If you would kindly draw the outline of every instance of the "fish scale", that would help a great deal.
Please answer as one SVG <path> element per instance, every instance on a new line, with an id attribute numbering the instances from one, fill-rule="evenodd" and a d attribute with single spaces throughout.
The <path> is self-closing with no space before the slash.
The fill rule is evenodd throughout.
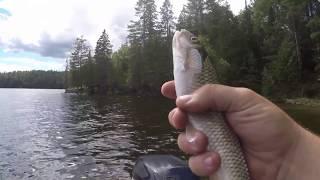
<path id="1" fill-rule="evenodd" d="M 209 180 L 249 180 L 249 174 L 245 159 L 238 139 L 226 122 L 223 114 L 218 112 L 208 112 L 206 113 L 188 113 L 188 118 L 192 127 L 201 131 L 208 137 L 208 146 L 206 150 L 218 152 L 221 158 L 221 164 L 219 170 Z M 176 86 L 177 95 L 185 95 L 180 92 L 189 92 L 191 93 L 200 87 L 206 84 L 211 84 L 218 83 L 216 72 L 210 61 L 207 59 L 201 64 L 201 72 L 195 72 L 193 75 L 187 74 L 188 69 L 178 70 L 180 69 L 176 67 L 181 65 L 176 62 L 184 60 L 177 56 L 178 52 L 174 52 L 174 64 L 176 69 L 174 73 L 175 80 L 186 80 L 191 77 L 192 80 L 191 84 L 185 84 L 182 82 L 176 82 Z M 189 59 L 192 58 L 197 58 L 201 57 L 200 55 L 188 54 L 185 60 L 185 62 L 192 61 L 196 62 L 195 67 L 197 66 L 197 62 L 202 59 Z M 181 45 L 177 44 L 173 44 L 173 51 L 177 51 L 177 47 L 181 49 Z M 179 39 L 178 40 L 175 34 L 173 43 L 178 43 Z M 185 87 L 177 87 L 182 84 Z M 188 126 L 187 131 L 187 135 L 190 128 Z M 189 47 L 187 50 L 191 52 Z M 189 77 L 181 77 L 185 75 Z M 181 32 L 187 32 L 185 30 Z"/>

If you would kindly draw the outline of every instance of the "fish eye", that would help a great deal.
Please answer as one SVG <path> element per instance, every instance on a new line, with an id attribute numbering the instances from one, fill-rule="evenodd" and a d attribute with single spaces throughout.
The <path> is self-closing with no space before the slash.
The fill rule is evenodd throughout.
<path id="1" fill-rule="evenodd" d="M 197 41 L 198 39 L 198 38 L 193 36 L 192 38 L 191 36 L 191 41 Z"/>
<path id="2" fill-rule="evenodd" d="M 198 44 L 199 42 L 198 38 L 194 36 L 193 35 L 190 39 L 192 44 Z"/>

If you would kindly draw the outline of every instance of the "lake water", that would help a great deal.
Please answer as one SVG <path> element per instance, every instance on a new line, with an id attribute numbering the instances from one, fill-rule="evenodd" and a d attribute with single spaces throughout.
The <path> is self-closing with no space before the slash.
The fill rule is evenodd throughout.
<path id="1" fill-rule="evenodd" d="M 147 154 L 170 154 L 182 156 L 176 145 L 177 132 L 168 125 L 167 114 L 174 104 L 164 98 L 158 97 L 130 97 L 126 96 L 108 97 L 90 97 L 71 94 L 65 94 L 63 90 L 2 89 L 1 89 L 0 90 L 0 179 L 106 179 L 129 179 L 134 162 L 139 156 Z M 320 133 L 320 113 L 318 109 L 298 106 L 282 106 L 292 115 L 315 132 Z"/>

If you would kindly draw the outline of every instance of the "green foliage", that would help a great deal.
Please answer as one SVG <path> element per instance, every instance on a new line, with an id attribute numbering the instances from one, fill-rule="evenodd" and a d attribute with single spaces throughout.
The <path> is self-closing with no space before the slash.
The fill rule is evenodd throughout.
<path id="1" fill-rule="evenodd" d="M 94 61 L 92 55 L 91 56 L 91 51 L 89 51 L 88 56 L 87 62 L 82 66 L 82 70 L 81 73 L 83 74 L 82 79 L 83 77 L 84 86 L 89 87 L 91 87 L 95 85 L 95 74 L 96 74 Z"/>
<path id="2" fill-rule="evenodd" d="M 136 7 L 136 21 L 131 21 L 131 24 L 128 26 L 129 32 L 128 38 L 130 43 L 126 51 L 129 55 L 125 56 L 129 58 L 128 62 L 127 81 L 130 88 L 135 91 L 142 91 L 153 92 L 158 91 L 162 83 L 170 78 L 172 74 L 172 60 L 171 41 L 173 34 L 174 17 L 173 16 L 172 6 L 169 0 L 165 0 L 160 11 L 160 17 L 161 21 L 157 23 L 157 15 L 155 1 L 138 0 Z M 117 58 L 119 56 L 113 56 Z"/>
<path id="3" fill-rule="evenodd" d="M 283 89 L 287 89 L 292 86 L 306 82 L 311 82 L 315 80 L 315 74 L 314 69 L 316 65 L 316 60 L 319 53 L 318 46 L 316 41 L 317 37 L 314 33 L 317 25 L 317 20 L 319 16 L 320 4 L 318 1 L 297 1 L 283 0 L 277 1 L 261 0 L 257 0 L 254 5 L 254 28 L 264 37 L 262 47 L 263 54 L 262 58 L 267 61 L 264 77 L 270 77 L 265 79 L 272 79 L 272 86 L 275 88 L 269 88 L 271 81 L 267 80 L 261 84 L 268 86 L 268 88 L 263 87 L 264 92 L 269 91 L 268 95 L 271 95 L 271 92 L 282 92 L 287 95 L 289 94 Z M 295 88 L 295 91 L 303 91 L 303 86 Z"/>
<path id="4" fill-rule="evenodd" d="M 173 32 L 172 32 L 175 27 L 173 10 L 171 9 L 173 8 L 171 3 L 170 0 L 165 0 L 161 8 L 160 13 L 161 19 L 161 23 L 159 23 L 160 28 L 159 29 L 163 37 L 167 38 L 166 40 L 169 42 L 173 36 Z"/>
<path id="5" fill-rule="evenodd" d="M 208 53 L 210 58 L 215 62 L 218 70 L 219 77 L 228 84 L 239 86 L 245 86 L 267 95 L 271 95 L 276 92 L 287 94 L 286 87 L 293 87 L 300 83 L 309 82 L 316 83 L 316 74 L 315 69 L 319 68 L 320 61 L 319 56 L 320 52 L 319 35 L 319 28 L 320 2 L 315 0 L 305 1 L 279 0 L 258 0 L 254 1 L 243 10 L 238 16 L 234 16 L 229 7 L 224 1 L 216 1 L 208 0 L 204 1 L 196 0 L 188 0 L 179 17 L 177 25 L 178 29 L 183 28 L 199 33 L 202 38 L 202 44 Z M 296 88 L 295 92 L 303 92 L 301 85 L 301 89 Z M 219 64 L 219 59 L 223 59 L 225 63 Z"/>
<path id="6" fill-rule="evenodd" d="M 112 78 L 113 74 L 112 61 L 111 63 L 112 47 L 109 38 L 105 30 L 104 30 L 98 40 L 96 45 L 94 57 L 92 57 L 91 53 L 91 49 L 87 41 L 84 37 L 77 38 L 74 43 L 73 47 L 71 50 L 70 56 L 66 61 L 66 73 L 65 77 L 66 81 L 66 88 L 87 88 L 90 93 L 95 93 L 96 90 L 99 93 L 106 94 L 111 87 L 114 82 Z"/>
<path id="7" fill-rule="evenodd" d="M 15 72 L 1 73 L 0 74 L 0 88 L 30 88 L 49 89 L 60 89 L 64 88 L 64 72 L 50 71 L 13 71 Z"/>
<path id="8" fill-rule="evenodd" d="M 96 46 L 95 51 L 95 55 L 94 55 L 96 63 L 96 69 L 95 67 L 96 72 L 95 83 L 99 86 L 101 93 L 107 93 L 108 89 L 110 89 L 111 86 L 113 82 L 112 77 L 112 66 L 111 62 L 112 50 L 112 46 L 110 42 L 109 37 L 106 32 L 106 30 L 104 30 L 98 40 Z"/>
<path id="9" fill-rule="evenodd" d="M 184 6 L 182 11 L 180 14 L 178 21 L 178 26 L 177 24 L 178 29 L 188 29 L 189 31 L 196 32 L 203 29 L 204 21 L 205 23 L 204 19 L 205 1 L 203 0 L 188 0 L 187 4 Z"/>
<path id="10" fill-rule="evenodd" d="M 135 9 L 135 17 L 128 26 L 128 32 L 127 43 L 121 46 L 116 52 L 112 53 L 112 47 L 105 29 L 98 40 L 93 59 L 83 38 L 78 38 L 70 57 L 68 58 L 66 80 L 70 87 L 96 87 L 104 89 L 119 89 L 126 88 L 136 92 L 158 92 L 162 82 L 172 79 L 172 53 L 171 44 L 174 29 L 186 29 L 198 35 L 203 48 L 216 68 L 220 81 L 229 85 L 249 87 L 268 96 L 279 97 L 309 94 L 306 87 L 310 85 L 314 88 L 320 76 L 320 2 L 316 0 L 303 1 L 281 0 L 258 0 L 252 1 L 235 17 L 226 0 L 188 0 L 178 17 L 176 27 L 171 4 L 169 0 L 165 0 L 158 13 L 154 0 L 138 0 Z"/>
<path id="11" fill-rule="evenodd" d="M 88 62 L 89 58 L 88 56 L 90 52 L 91 51 L 86 39 L 82 37 L 76 39 L 73 45 L 73 47 L 71 51 L 70 56 L 68 60 L 67 70 L 70 74 L 70 81 L 68 86 L 73 87 L 83 87 L 85 82 L 84 81 L 86 74 L 84 74 L 84 67 Z"/>
<path id="12" fill-rule="evenodd" d="M 135 15 L 137 19 L 136 21 L 131 21 L 131 25 L 128 25 L 129 32 L 129 36 L 128 36 L 130 43 L 135 44 L 139 44 L 143 46 L 145 45 L 146 41 L 153 38 L 156 33 L 156 24 L 157 14 L 155 2 L 154 0 L 138 0 L 138 1 L 135 8 L 136 12 Z"/>
<path id="13" fill-rule="evenodd" d="M 130 61 L 129 52 L 129 46 L 125 44 L 126 45 L 122 45 L 119 50 L 115 52 L 112 56 L 112 63 L 115 70 L 115 78 L 116 86 L 125 86 L 128 84 L 129 66 L 129 59 Z"/>
<path id="14" fill-rule="evenodd" d="M 208 57 L 207 57 L 213 65 L 217 72 L 216 76 L 220 79 L 217 80 L 222 83 L 226 83 L 228 80 L 228 79 L 230 72 L 230 63 L 224 59 L 220 57 L 218 57 L 216 52 L 215 50 L 210 43 L 208 38 L 204 37 L 205 36 L 200 36 L 199 39 L 201 46 L 204 47 L 205 52 L 206 52 Z"/>

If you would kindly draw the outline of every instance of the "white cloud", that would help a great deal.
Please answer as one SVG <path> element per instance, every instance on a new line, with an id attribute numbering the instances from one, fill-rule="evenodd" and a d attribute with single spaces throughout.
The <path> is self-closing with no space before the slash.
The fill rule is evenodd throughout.
<path id="1" fill-rule="evenodd" d="M 0 39 L 6 43 L 9 44 L 12 39 L 17 39 L 24 43 L 38 45 L 42 34 L 48 34 L 51 38 L 56 39 L 63 37 L 75 37 L 83 35 L 88 39 L 93 46 L 94 46 L 98 37 L 101 33 L 103 29 L 106 29 L 110 36 L 112 42 L 117 48 L 122 43 L 127 31 L 127 25 L 134 15 L 135 0 L 22 0 L 5 0 L 0 2 L 0 7 L 8 10 L 13 15 L 6 21 L 0 21 Z M 177 17 L 183 5 L 188 1 L 184 0 L 171 0 Z M 237 12 L 244 7 L 244 2 L 237 0 L 228 0 L 231 5 L 231 9 Z M 163 0 L 158 0 L 157 3 L 158 7 L 162 6 Z"/>
<path id="2" fill-rule="evenodd" d="M 129 0 L 108 1 L 104 0 L 22 0 L 5 0 L 0 2 L 0 7 L 4 8 L 11 12 L 12 16 L 5 21 L 0 21 L 0 39 L 2 39 L 3 43 L 10 44 L 11 41 L 17 39 L 25 44 L 31 44 L 38 45 L 42 34 L 48 34 L 53 40 L 68 36 L 69 37 L 76 37 L 82 35 L 84 35 L 93 46 L 104 28 L 106 29 L 110 35 L 112 43 L 117 47 L 123 37 L 121 33 L 126 31 L 126 26 L 134 13 L 135 1 Z M 120 19 L 121 23 L 111 24 L 118 21 L 119 21 Z"/>
<path id="3" fill-rule="evenodd" d="M 64 52 L 68 48 L 67 44 L 77 37 L 82 35 L 89 40 L 91 46 L 94 46 L 103 29 L 106 29 L 115 50 L 124 42 L 127 35 L 127 26 L 129 22 L 134 16 L 134 10 L 137 0 L 4 0 L 0 1 L 0 7 L 9 11 L 11 16 L 0 19 L 0 48 L 4 51 L 31 51 L 39 54 L 43 56 L 62 57 Z M 41 67 L 35 65 L 29 68 L 28 64 L 21 64 L 23 60 L 31 62 L 32 58 L 27 59 L 19 59 L 17 66 L 0 63 L 0 71 L 17 68 L 21 69 L 33 69 Z M 175 14 L 178 16 L 183 6 L 188 0 L 172 0 Z M 244 6 L 244 2 L 237 0 L 229 0 L 232 10 L 237 13 Z M 51 64 L 53 69 L 62 67 L 63 63 L 60 64 L 43 62 L 35 59 L 34 62 L 44 66 L 44 70 Z M 155 0 L 159 9 L 164 0 Z"/>

